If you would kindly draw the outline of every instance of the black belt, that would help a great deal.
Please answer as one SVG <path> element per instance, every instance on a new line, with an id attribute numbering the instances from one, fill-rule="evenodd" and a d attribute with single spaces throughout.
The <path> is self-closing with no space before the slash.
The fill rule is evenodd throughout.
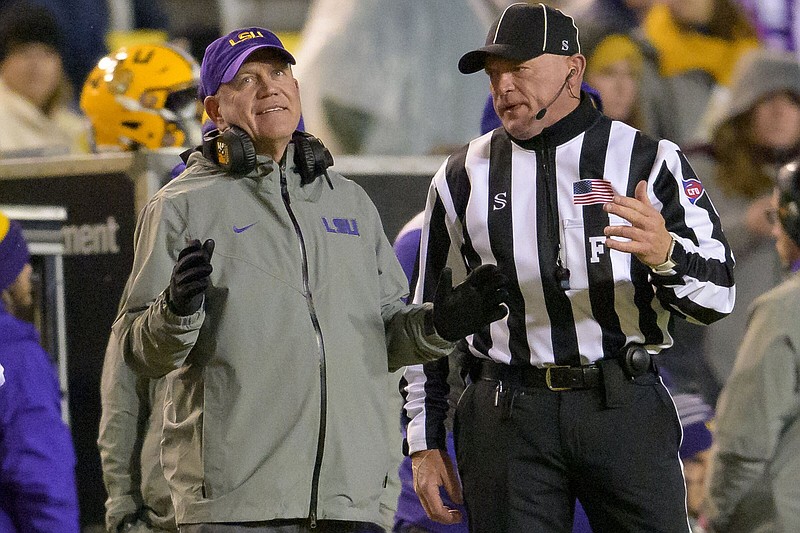
<path id="1" fill-rule="evenodd" d="M 509 365 L 487 360 L 482 360 L 473 367 L 470 374 L 473 380 L 486 380 L 502 382 L 506 388 L 515 386 L 528 388 L 541 387 L 556 391 L 588 389 L 600 386 L 603 382 L 600 366 L 593 364 L 578 366 L 569 366 L 551 365 L 541 368 L 528 365 Z"/>

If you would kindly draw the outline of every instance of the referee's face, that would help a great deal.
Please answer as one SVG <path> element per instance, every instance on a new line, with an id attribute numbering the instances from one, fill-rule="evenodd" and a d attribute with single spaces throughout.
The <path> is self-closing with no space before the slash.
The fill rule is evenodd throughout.
<path id="1" fill-rule="evenodd" d="M 485 69 L 489 77 L 494 108 L 506 131 L 516 139 L 527 140 L 540 133 L 542 129 L 554 123 L 571 111 L 568 94 L 565 88 L 570 69 L 568 57 L 551 54 L 544 54 L 538 57 L 522 62 L 489 55 L 486 60 Z M 535 118 L 543 109 L 548 109 L 543 117 Z"/>

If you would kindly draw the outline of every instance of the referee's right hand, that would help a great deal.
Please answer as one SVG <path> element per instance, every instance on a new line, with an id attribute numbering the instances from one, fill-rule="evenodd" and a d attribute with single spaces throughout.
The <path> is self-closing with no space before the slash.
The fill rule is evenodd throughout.
<path id="1" fill-rule="evenodd" d="M 444 524 L 454 524 L 462 522 L 463 518 L 459 510 L 446 507 L 441 498 L 439 489 L 443 485 L 451 501 L 457 504 L 463 504 L 461 486 L 447 452 L 443 450 L 434 449 L 417 451 L 411 455 L 412 464 L 413 487 L 426 513 L 431 520 Z"/>

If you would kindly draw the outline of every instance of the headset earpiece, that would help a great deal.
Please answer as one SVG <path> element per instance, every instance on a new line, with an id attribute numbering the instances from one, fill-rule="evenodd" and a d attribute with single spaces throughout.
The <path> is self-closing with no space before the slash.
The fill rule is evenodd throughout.
<path id="1" fill-rule="evenodd" d="M 578 71 L 574 68 L 571 68 L 568 74 L 567 79 L 568 80 L 572 78 L 577 72 Z"/>
<path id="2" fill-rule="evenodd" d="M 297 171 L 301 178 L 301 185 L 306 185 L 324 173 L 334 163 L 332 155 L 319 139 L 308 133 L 297 130 L 293 134 L 292 139 L 295 145 L 294 156 L 294 163 Z"/>
<path id="3" fill-rule="evenodd" d="M 237 126 L 232 126 L 223 132 L 216 129 L 205 134 L 203 138 L 202 153 L 208 159 L 217 163 L 227 172 L 239 174 L 247 174 L 257 167 L 257 154 L 252 140 L 246 132 Z M 295 131 L 291 137 L 295 145 L 294 156 L 294 163 L 297 171 L 301 178 L 301 184 L 306 185 L 321 175 L 334 163 L 332 156 L 319 139 L 305 132 Z"/>
<path id="4" fill-rule="evenodd" d="M 215 129 L 205 134 L 203 138 L 202 153 L 208 159 L 217 163 L 227 172 L 239 174 L 247 174 L 256 168 L 257 160 L 255 147 L 252 140 L 246 132 L 237 126 L 232 126 L 223 132 Z"/>

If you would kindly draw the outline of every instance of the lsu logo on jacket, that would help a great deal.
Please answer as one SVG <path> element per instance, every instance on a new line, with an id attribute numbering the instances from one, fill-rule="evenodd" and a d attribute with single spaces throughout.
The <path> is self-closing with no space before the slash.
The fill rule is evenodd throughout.
<path id="1" fill-rule="evenodd" d="M 327 232 L 332 233 L 345 234 L 349 235 L 360 236 L 356 219 L 337 218 L 333 218 L 329 221 L 327 217 L 322 217 L 321 219 L 324 227 Z"/>

